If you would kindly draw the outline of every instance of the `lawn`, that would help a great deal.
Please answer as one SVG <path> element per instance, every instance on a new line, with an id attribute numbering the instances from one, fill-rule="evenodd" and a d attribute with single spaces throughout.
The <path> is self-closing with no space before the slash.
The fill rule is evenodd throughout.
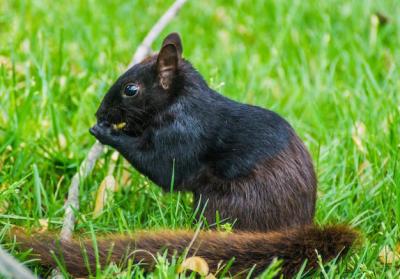
<path id="1" fill-rule="evenodd" d="M 399 172 L 400 130 L 400 6 L 397 0 L 261 1 L 192 1 L 187 3 L 177 18 L 170 23 L 153 46 L 156 51 L 164 35 L 177 30 L 183 38 L 184 54 L 203 75 L 212 88 L 233 99 L 271 109 L 288 119 L 311 151 L 318 175 L 319 184 L 316 220 L 317 224 L 348 223 L 364 235 L 361 244 L 344 259 L 326 266 L 324 270 L 304 277 L 344 278 L 398 278 L 400 270 L 396 264 L 386 264 L 379 260 L 379 253 L 385 245 L 394 250 L 400 238 L 400 176 Z M 87 129 L 96 122 L 94 114 L 106 90 L 128 65 L 137 46 L 151 27 L 173 1 L 127 1 L 115 0 L 99 1 L 1 0 L 0 8 L 0 242 L 22 262 L 30 261 L 26 253 L 19 252 L 14 242 L 7 237 L 11 224 L 31 230 L 59 231 L 63 220 L 63 207 L 71 179 L 94 141 Z M 119 159 L 114 175 L 119 183 L 119 190 L 109 199 L 101 216 L 94 218 L 93 213 L 97 188 L 107 174 L 112 154 L 110 149 L 96 165 L 95 169 L 80 189 L 80 210 L 75 232 L 87 236 L 154 228 L 194 228 L 190 194 L 166 194 Z M 173 277 L 176 266 L 167 264 L 161 256 L 155 272 L 147 275 L 157 278 Z M 119 271 L 119 278 L 140 278 L 145 276 L 139 268 L 131 266 L 132 273 Z M 105 279 L 118 270 L 116 266 L 110 266 L 96 276 Z M 27 262 L 30 268 L 42 276 L 47 273 L 33 262 Z"/>

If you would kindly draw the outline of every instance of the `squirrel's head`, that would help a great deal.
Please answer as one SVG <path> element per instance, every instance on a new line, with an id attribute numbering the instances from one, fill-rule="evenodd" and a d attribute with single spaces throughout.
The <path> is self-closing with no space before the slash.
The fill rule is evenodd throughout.
<path id="1" fill-rule="evenodd" d="M 180 36 L 176 33 L 170 33 L 164 40 L 161 48 L 158 54 L 149 57 L 132 67 L 120 77 L 116 81 L 107 92 L 96 113 L 97 123 L 106 123 L 122 131 L 127 134 L 136 135 L 140 134 L 146 127 L 152 123 L 155 115 L 171 103 L 179 92 L 182 85 L 182 75 L 180 69 L 180 65 L 184 63 L 182 57 L 182 46 Z"/>

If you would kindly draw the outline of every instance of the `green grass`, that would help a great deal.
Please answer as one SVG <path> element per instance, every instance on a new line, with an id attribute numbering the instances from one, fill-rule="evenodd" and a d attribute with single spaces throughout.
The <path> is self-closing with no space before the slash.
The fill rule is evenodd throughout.
<path id="1" fill-rule="evenodd" d="M 400 176 L 399 172 L 400 130 L 400 27 L 400 6 L 397 0 L 261 1 L 190 1 L 154 44 L 155 50 L 160 44 L 163 36 L 172 31 L 179 31 L 183 37 L 184 54 L 204 76 L 211 86 L 230 98 L 275 110 L 290 121 L 311 151 L 319 177 L 319 186 L 316 222 L 321 224 L 334 223 L 349 223 L 363 233 L 364 239 L 358 250 L 339 262 L 333 264 L 312 276 L 328 278 L 395 278 L 400 276 L 400 270 L 393 265 L 383 265 L 377 257 L 384 245 L 394 247 L 399 240 L 400 208 Z M 16 252 L 14 243 L 6 239 L 11 224 L 32 228 L 38 227 L 40 219 L 49 219 L 49 230 L 60 230 L 63 214 L 63 206 L 70 181 L 94 140 L 87 130 L 95 121 L 94 114 L 105 92 L 130 61 L 135 48 L 152 25 L 172 1 L 98 1 L 2 0 L 0 6 L 0 240 L 21 261 L 27 261 L 26 253 Z M 191 195 L 186 194 L 166 194 L 131 168 L 132 180 L 110 199 L 104 213 L 95 220 L 92 215 L 97 187 L 106 174 L 111 151 L 98 164 L 80 191 L 81 208 L 76 229 L 81 235 L 87 235 L 165 227 L 171 228 L 192 227 Z M 152 276 L 156 278 L 174 277 L 175 265 L 169 266 L 162 257 Z M 120 278 L 140 278 L 144 276 L 137 267 L 131 265 L 130 272 L 120 273 Z M 381 12 L 391 19 L 386 25 L 373 25 L 375 12 Z M 98 274 L 98 278 L 106 278 L 119 269 L 112 265 Z M 119 180 L 123 166 L 118 162 L 116 176 Z M 42 272 L 36 264 L 30 263 L 30 267 L 37 272 Z"/>

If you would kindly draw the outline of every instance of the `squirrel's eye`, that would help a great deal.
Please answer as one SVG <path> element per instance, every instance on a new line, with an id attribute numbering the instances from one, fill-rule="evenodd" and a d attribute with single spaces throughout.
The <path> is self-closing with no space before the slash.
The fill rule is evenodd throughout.
<path id="1" fill-rule="evenodd" d="M 125 96 L 131 97 L 135 96 L 139 92 L 139 88 L 136 84 L 130 83 L 126 85 L 125 86 L 123 92 Z"/>

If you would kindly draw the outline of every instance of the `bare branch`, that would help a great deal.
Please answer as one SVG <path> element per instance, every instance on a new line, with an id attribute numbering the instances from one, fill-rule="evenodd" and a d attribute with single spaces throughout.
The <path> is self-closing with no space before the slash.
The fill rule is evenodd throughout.
<path id="1" fill-rule="evenodd" d="M 151 46 L 154 41 L 162 31 L 165 27 L 176 15 L 185 3 L 188 0 L 176 0 L 173 5 L 169 8 L 148 33 L 142 42 L 137 49 L 130 63 L 129 68 L 135 64 L 139 63 L 142 60 L 151 52 Z"/>
<path id="2" fill-rule="evenodd" d="M 74 211 L 79 210 L 79 186 L 80 182 L 88 176 L 94 167 L 95 164 L 100 155 L 103 153 L 104 146 L 97 141 L 91 148 L 86 158 L 82 163 L 80 167 L 79 172 L 74 175 L 71 182 L 68 194 L 68 198 L 65 207 L 65 213 L 63 225 L 61 232 L 61 240 L 65 241 L 71 239 L 72 233 L 74 227 L 75 219 Z"/>
<path id="3" fill-rule="evenodd" d="M 0 274 L 4 276 L 4 278 L 11 278 L 32 279 L 37 279 L 37 277 L 31 273 L 31 271 L 9 254 L 0 246 Z"/>

